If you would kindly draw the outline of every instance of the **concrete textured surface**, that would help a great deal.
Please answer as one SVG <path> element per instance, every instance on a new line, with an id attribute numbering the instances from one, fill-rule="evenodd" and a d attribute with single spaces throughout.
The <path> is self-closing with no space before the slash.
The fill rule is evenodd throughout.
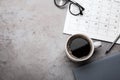
<path id="1" fill-rule="evenodd" d="M 53 0 L 0 0 L 0 80 L 74 80 L 74 75 L 73 77 L 72 69 L 74 69 L 77 67 L 81 66 L 80 63 L 74 63 L 70 61 L 67 57 L 65 53 L 65 48 L 64 48 L 66 41 L 69 36 L 62 33 L 63 31 L 64 24 L 66 12 L 66 9 L 59 9 L 54 5 Z M 110 44 L 110 43 L 103 42 L 103 46 L 97 50 L 96 50 L 95 54 L 91 60 L 91 61 L 101 59 L 101 58 L 106 56 L 104 53 L 106 49 Z M 115 46 L 109 55 L 110 55 L 114 52 L 120 52 L 120 45 L 115 45 Z"/>

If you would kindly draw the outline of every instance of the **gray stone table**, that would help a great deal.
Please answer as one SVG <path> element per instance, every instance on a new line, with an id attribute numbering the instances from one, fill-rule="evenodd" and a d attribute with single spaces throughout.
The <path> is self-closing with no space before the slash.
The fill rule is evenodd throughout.
<path id="1" fill-rule="evenodd" d="M 71 35 L 67 35 L 63 34 L 64 22 L 65 22 L 66 10 L 68 9 L 59 9 L 54 5 L 53 0 L 0 0 L 0 80 L 74 80 L 74 76 L 73 75 L 72 70 L 82 65 L 80 64 L 71 62 L 67 57 L 65 53 L 65 48 L 64 48 L 67 38 Z M 96 51 L 91 60 L 92 61 L 100 59 L 104 57 L 106 57 L 105 52 L 105 51 L 111 43 L 102 42 L 103 46 L 97 50 Z M 114 49 L 107 55 L 111 55 L 115 53 L 113 52 L 120 52 L 120 45 L 115 45 Z"/>

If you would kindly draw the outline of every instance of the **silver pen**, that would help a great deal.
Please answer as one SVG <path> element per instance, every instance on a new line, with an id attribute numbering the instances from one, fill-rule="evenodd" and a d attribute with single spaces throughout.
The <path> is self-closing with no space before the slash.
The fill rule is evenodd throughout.
<path id="1" fill-rule="evenodd" d="M 119 34 L 112 44 L 108 49 L 106 52 L 106 54 L 110 52 L 110 51 L 118 40 L 119 40 L 120 36 L 120 34 Z"/>

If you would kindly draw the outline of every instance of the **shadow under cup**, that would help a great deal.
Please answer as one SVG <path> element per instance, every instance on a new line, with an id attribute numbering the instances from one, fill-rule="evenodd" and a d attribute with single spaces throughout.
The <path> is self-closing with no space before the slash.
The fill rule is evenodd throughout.
<path id="1" fill-rule="evenodd" d="M 71 56 L 71 57 L 76 59 L 80 59 L 82 60 L 80 61 L 85 60 L 90 57 L 92 50 L 93 46 L 92 48 L 92 44 L 90 40 L 88 40 L 90 39 L 83 35 L 75 35 L 71 37 L 70 37 L 67 43 L 66 48 L 68 53 L 66 54 L 70 55 L 67 57 Z"/>

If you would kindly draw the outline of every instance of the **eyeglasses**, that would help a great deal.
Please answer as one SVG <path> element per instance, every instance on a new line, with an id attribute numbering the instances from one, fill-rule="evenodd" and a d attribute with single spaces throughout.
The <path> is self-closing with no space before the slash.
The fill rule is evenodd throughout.
<path id="1" fill-rule="evenodd" d="M 76 16 L 81 15 L 83 15 L 83 11 L 85 10 L 84 7 L 83 7 L 79 4 L 76 2 L 74 2 L 70 0 L 54 0 L 55 5 L 59 8 L 61 8 L 61 9 L 65 7 L 66 4 L 70 2 L 69 7 L 69 11 L 72 15 Z"/>

